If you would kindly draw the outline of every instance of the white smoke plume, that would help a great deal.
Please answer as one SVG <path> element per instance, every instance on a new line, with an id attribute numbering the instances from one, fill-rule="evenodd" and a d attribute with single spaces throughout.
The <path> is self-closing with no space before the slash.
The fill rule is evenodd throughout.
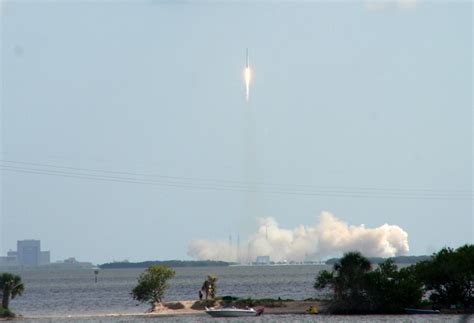
<path id="1" fill-rule="evenodd" d="M 349 225 L 328 212 L 322 212 L 319 217 L 319 222 L 311 226 L 300 226 L 291 230 L 280 228 L 277 222 L 272 217 L 259 219 L 259 227 L 257 232 L 244 244 L 240 248 L 225 241 L 196 240 L 189 243 L 188 256 L 202 260 L 215 260 L 243 262 L 255 261 L 256 256 L 270 256 L 271 261 L 290 261 L 321 260 L 330 256 L 337 256 L 349 251 L 359 251 L 366 256 L 388 257 L 408 254 L 409 249 L 408 235 L 403 229 L 396 225 L 384 224 L 376 228 L 367 228 L 363 225 L 357 226 Z"/>

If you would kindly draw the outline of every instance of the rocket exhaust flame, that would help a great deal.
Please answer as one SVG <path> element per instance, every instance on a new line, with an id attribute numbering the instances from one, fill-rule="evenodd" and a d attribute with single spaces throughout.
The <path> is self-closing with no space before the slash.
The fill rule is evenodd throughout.
<path id="1" fill-rule="evenodd" d="M 249 60 L 248 49 L 246 51 L 246 67 L 244 71 L 244 77 L 246 89 L 246 101 L 248 102 L 249 100 L 250 90 L 251 72 L 249 64 Z"/>
<path id="2" fill-rule="evenodd" d="M 247 103 L 249 101 L 250 89 L 251 72 L 249 67 L 246 67 L 244 74 L 245 79 L 246 93 L 246 99 Z"/>

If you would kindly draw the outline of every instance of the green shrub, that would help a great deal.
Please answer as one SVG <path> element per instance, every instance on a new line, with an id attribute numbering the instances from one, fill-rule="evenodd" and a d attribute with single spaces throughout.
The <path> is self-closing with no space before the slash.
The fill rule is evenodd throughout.
<path id="1" fill-rule="evenodd" d="M 283 303 L 285 302 L 294 301 L 290 299 L 285 300 L 283 299 L 269 299 L 271 298 L 263 299 L 256 299 L 248 298 L 246 299 L 239 299 L 231 304 L 237 307 L 253 307 L 262 306 L 270 308 L 280 307 L 284 307 L 287 306 Z"/>
<path id="2" fill-rule="evenodd" d="M 15 315 L 11 310 L 2 308 L 1 306 L 0 308 L 0 318 L 14 318 L 15 316 Z"/>
<path id="3" fill-rule="evenodd" d="M 207 308 L 215 306 L 216 302 L 214 299 L 209 299 L 207 300 L 196 301 L 191 307 L 191 309 L 198 310 L 204 310 L 206 306 Z"/>
<path id="4" fill-rule="evenodd" d="M 138 283 L 136 287 L 132 289 L 132 293 L 133 298 L 141 302 L 150 302 L 153 311 L 156 303 L 161 303 L 163 297 L 165 292 L 168 287 L 168 280 L 175 276 L 175 271 L 167 267 L 159 265 L 152 265 L 142 272 L 138 278 Z"/>
<path id="5" fill-rule="evenodd" d="M 178 302 L 171 302 L 173 303 L 168 303 L 164 304 L 165 307 L 169 309 L 174 310 L 184 309 L 185 307 L 182 303 Z"/>
<path id="6" fill-rule="evenodd" d="M 232 302 L 232 305 L 234 305 L 238 307 L 244 307 L 249 306 L 247 307 L 252 307 L 256 306 L 256 301 L 250 297 L 246 299 L 240 299 L 234 302 Z"/>

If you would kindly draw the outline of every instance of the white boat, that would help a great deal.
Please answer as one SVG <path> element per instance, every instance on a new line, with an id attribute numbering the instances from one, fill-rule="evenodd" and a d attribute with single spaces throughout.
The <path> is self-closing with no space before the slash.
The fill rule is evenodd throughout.
<path id="1" fill-rule="evenodd" d="M 404 309 L 406 314 L 440 314 L 440 312 L 439 310 L 423 309 L 410 308 L 406 308 Z"/>
<path id="2" fill-rule="evenodd" d="M 206 306 L 206 313 L 212 316 L 213 317 L 241 317 L 258 316 L 262 314 L 264 310 L 264 308 L 260 308 L 256 310 L 252 308 L 246 308 L 244 309 L 232 307 L 228 308 L 218 308 L 220 309 L 208 308 Z"/>

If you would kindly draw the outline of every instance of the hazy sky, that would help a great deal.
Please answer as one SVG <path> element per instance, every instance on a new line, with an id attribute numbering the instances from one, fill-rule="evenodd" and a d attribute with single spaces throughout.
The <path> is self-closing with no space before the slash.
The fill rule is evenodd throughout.
<path id="1" fill-rule="evenodd" d="M 284 228 L 315 224 L 320 211 L 328 211 L 349 224 L 376 227 L 385 223 L 398 225 L 407 232 L 411 254 L 426 254 L 446 245 L 455 247 L 474 240 L 472 197 L 473 152 L 472 81 L 472 5 L 470 1 L 322 2 L 290 2 L 144 1 L 3 1 L 1 12 L 1 109 L 2 115 L 0 253 L 16 248 L 16 239 L 41 239 L 43 249 L 51 250 L 53 261 L 71 256 L 97 263 L 115 260 L 186 259 L 189 241 L 200 238 L 227 240 L 230 234 L 245 240 L 257 227 L 256 217 L 271 216 Z M 242 77 L 247 47 L 253 72 L 250 103 L 246 104 Z M 279 185 L 267 186 L 252 184 L 248 193 L 248 182 Z"/>

